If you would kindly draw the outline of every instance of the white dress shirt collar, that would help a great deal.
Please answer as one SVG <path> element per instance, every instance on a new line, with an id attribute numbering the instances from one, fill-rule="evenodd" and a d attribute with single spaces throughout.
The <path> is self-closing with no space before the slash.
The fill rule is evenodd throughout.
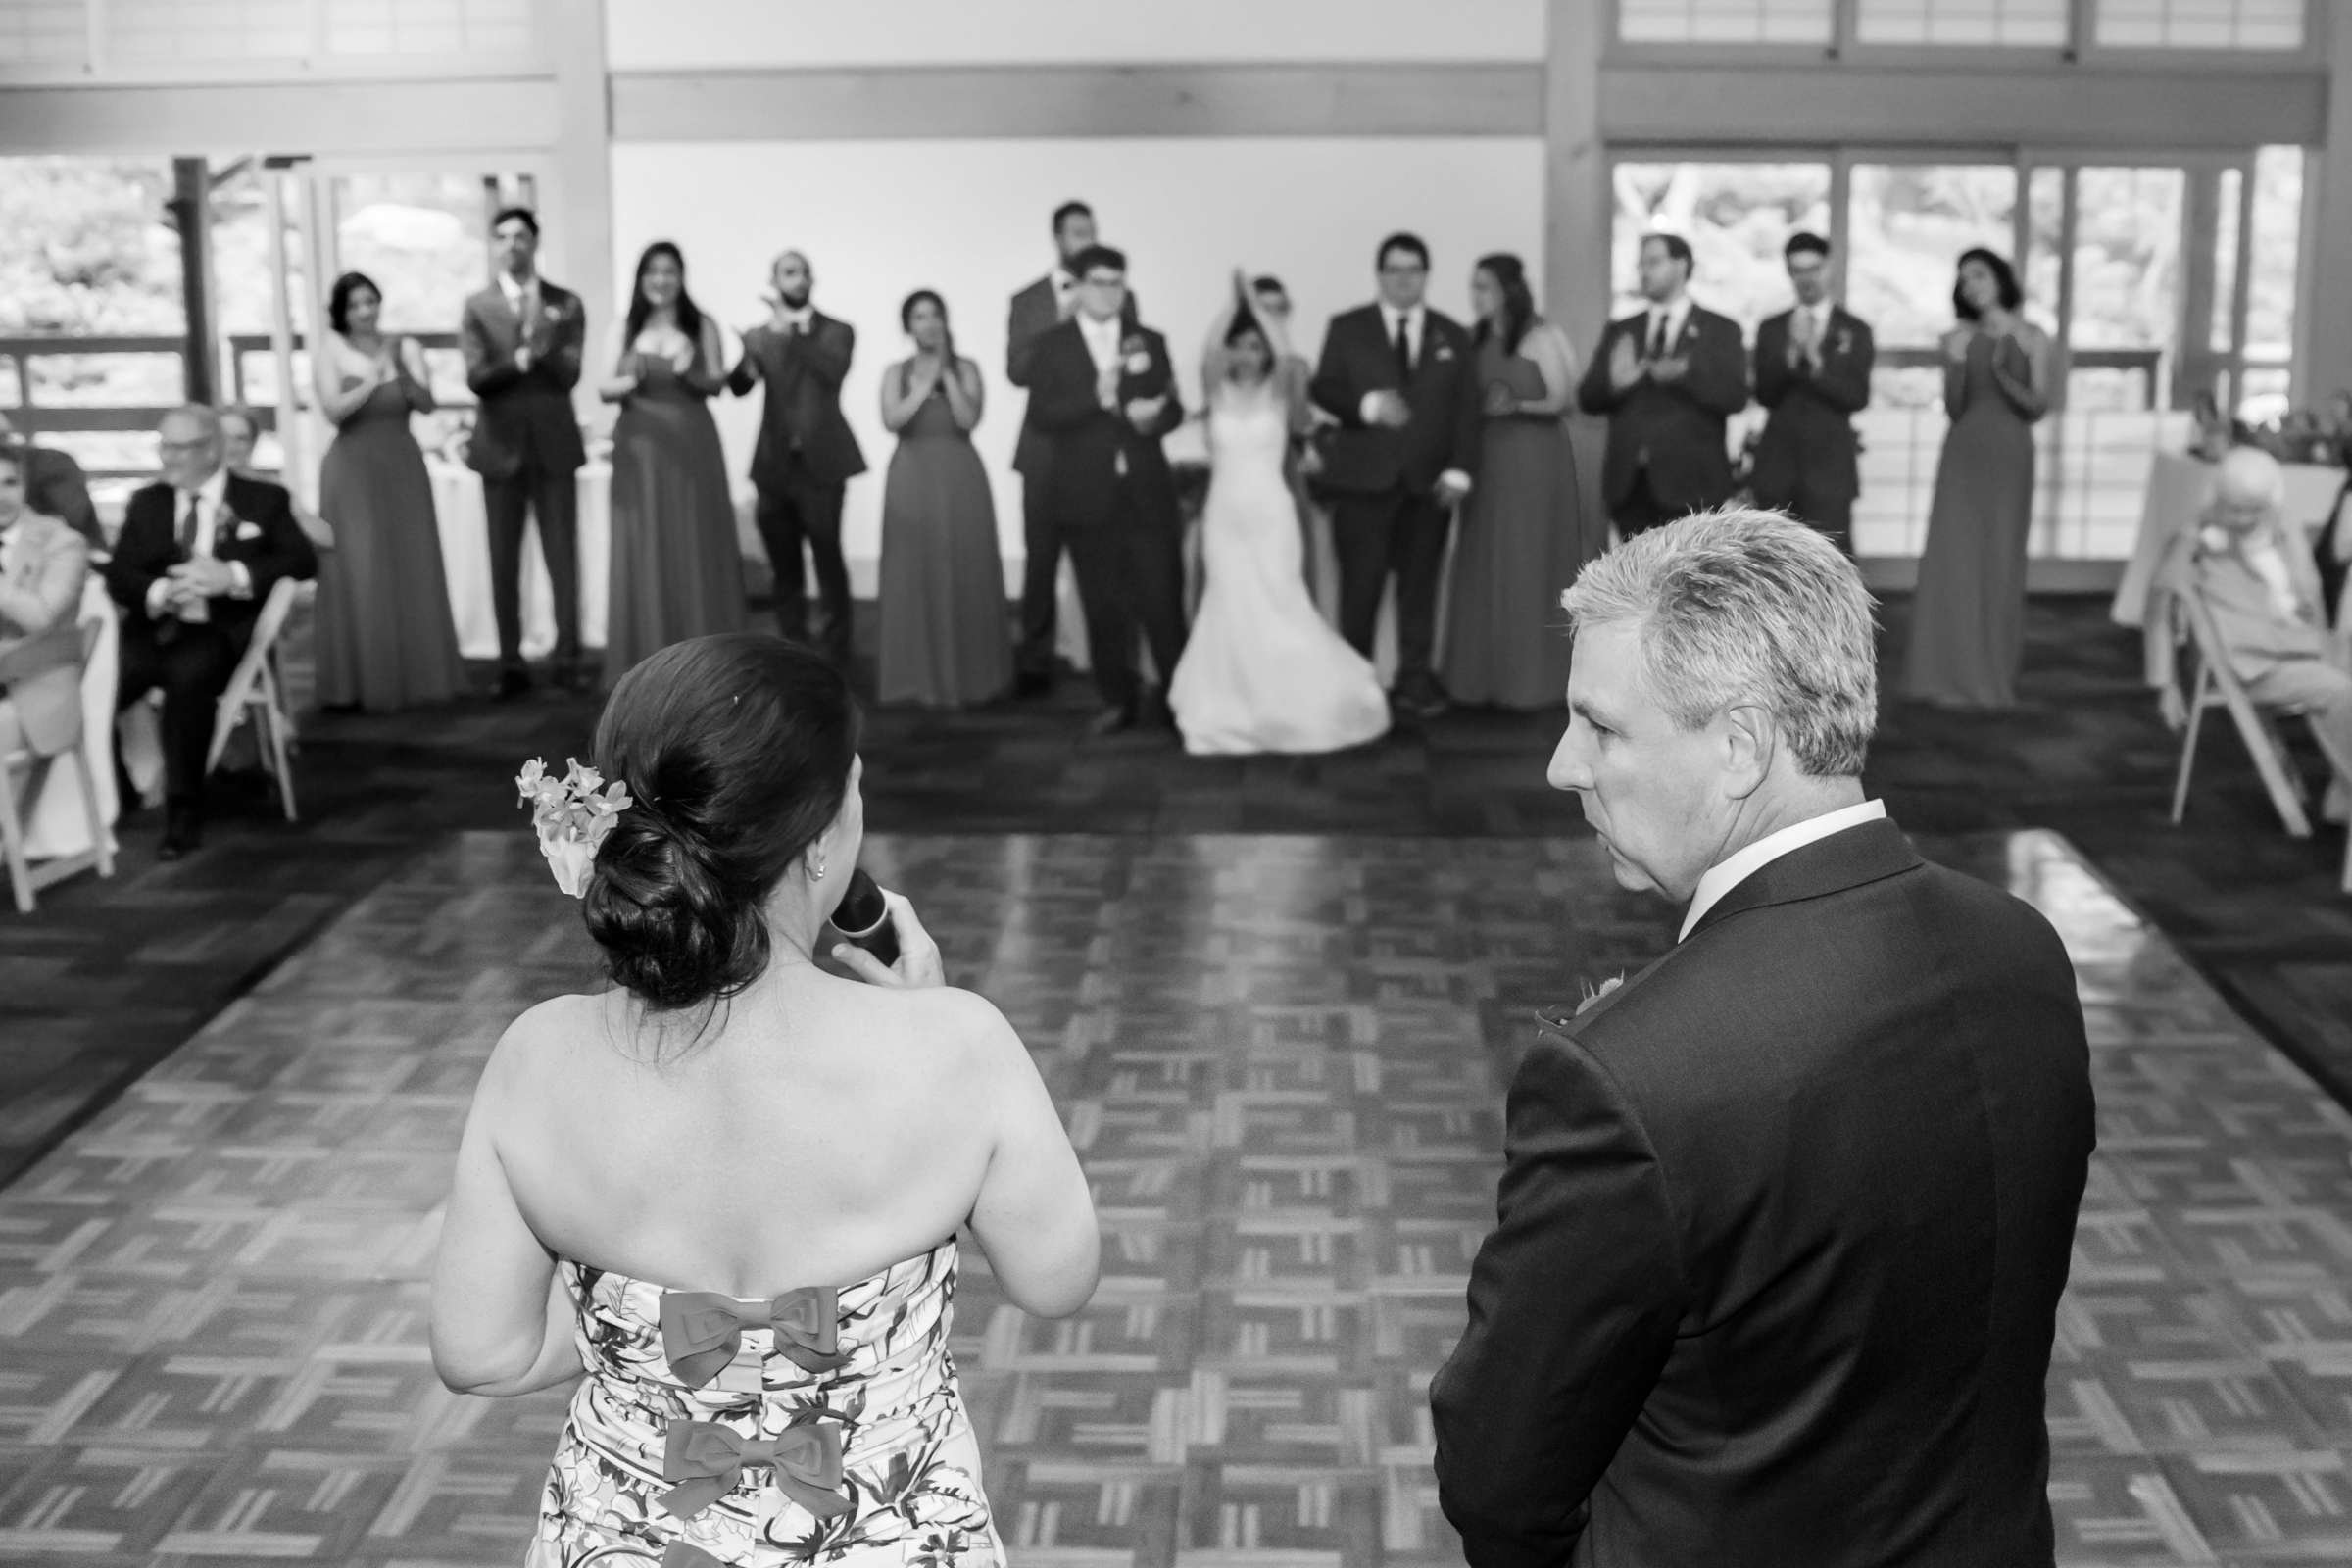
<path id="1" fill-rule="evenodd" d="M 176 506 L 183 516 L 191 494 L 201 502 L 202 508 L 201 515 L 208 521 L 220 509 L 223 501 L 228 475 L 226 467 L 218 468 L 192 491 L 180 490 L 176 492 Z"/>
<path id="2" fill-rule="evenodd" d="M 1099 320 L 1082 313 L 1075 318 L 1099 371 L 1119 360 L 1121 323 L 1117 318 Z"/>
<path id="3" fill-rule="evenodd" d="M 498 283 L 508 304 L 519 314 L 526 296 L 538 288 L 539 282 L 535 273 L 529 278 L 518 281 L 503 270 L 497 274 Z"/>
<path id="4" fill-rule="evenodd" d="M 1425 305 L 1417 305 L 1408 309 L 1398 309 L 1388 304 L 1384 301 L 1381 305 L 1384 326 L 1384 334 L 1393 344 L 1400 320 L 1404 322 L 1407 340 L 1414 360 L 1417 365 L 1424 334 L 1427 309 Z"/>
<path id="5" fill-rule="evenodd" d="M 1678 344 L 1693 303 L 1687 292 L 1664 304 L 1651 304 L 1647 309 L 1644 328 L 1645 340 L 1654 340 L 1657 334 L 1657 322 L 1662 318 L 1665 323 L 1665 351 L 1671 355 Z"/>
<path id="6" fill-rule="evenodd" d="M 1884 801 L 1872 799 L 1816 816 L 1770 834 L 1739 851 L 1705 872 L 1698 882 L 1677 941 L 1687 939 L 1705 914 L 1728 893 L 1770 862 L 1806 846 L 1863 823 L 1886 818 Z"/>

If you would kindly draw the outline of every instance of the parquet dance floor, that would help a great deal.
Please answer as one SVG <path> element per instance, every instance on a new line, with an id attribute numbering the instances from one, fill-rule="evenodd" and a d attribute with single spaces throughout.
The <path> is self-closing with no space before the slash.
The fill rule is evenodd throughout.
<path id="1" fill-rule="evenodd" d="M 1617 892 L 1592 840 L 1012 836 L 878 839 L 868 863 L 914 895 L 958 979 L 1000 1002 L 1038 1054 L 1092 1174 L 1106 1239 L 1103 1287 L 1078 1318 L 1040 1324 L 1003 1303 L 972 1250 L 956 1345 L 1003 1528 L 1020 1565 L 1322 1568 L 1459 1562 L 1432 1494 L 1425 1383 L 1457 1332 L 1467 1260 L 1492 1216 L 1501 1087 L 1526 1037 L 1528 1009 L 1646 959 L 1673 932 L 1666 908 Z M 415 1567 L 517 1563 L 564 1396 L 491 1402 L 443 1393 L 425 1354 L 425 1273 L 459 1120 L 483 1054 L 513 1013 L 591 972 L 576 919 L 522 832 L 457 835 L 377 889 L 0 1197 L 0 1562 L 19 1566 L 298 1561 Z M 2056 838 L 2034 833 L 1922 845 L 1930 854 L 2013 886 L 2057 920 L 2078 965 L 2093 1037 L 2102 1128 L 2049 1390 L 2062 1562 L 2095 1564 L 2352 1562 L 2352 1120 L 2263 1043 Z"/>

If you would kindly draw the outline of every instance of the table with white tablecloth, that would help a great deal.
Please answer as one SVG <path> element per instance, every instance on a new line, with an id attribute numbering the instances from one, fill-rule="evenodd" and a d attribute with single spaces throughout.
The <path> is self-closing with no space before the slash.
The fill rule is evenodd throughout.
<path id="1" fill-rule="evenodd" d="M 480 475 L 463 466 L 434 461 L 429 466 L 450 600 L 461 653 L 468 659 L 495 660 L 500 652 L 492 595 L 486 510 Z M 585 648 L 603 647 L 608 613 L 610 564 L 609 466 L 592 463 L 576 474 L 581 635 Z M 541 659 L 553 651 L 556 636 L 553 587 L 545 564 L 535 513 L 523 545 L 521 595 L 524 657 Z"/>
<path id="2" fill-rule="evenodd" d="M 2187 456 L 2160 452 L 2153 457 L 2134 552 L 2122 576 L 2110 611 L 2114 620 L 2129 627 L 2141 625 L 2148 594 L 2167 547 L 2179 534 L 2193 527 L 2207 501 L 2215 465 Z M 2346 477 L 2345 470 L 2329 466 L 2282 463 L 2286 495 L 2282 514 L 2309 535 L 2333 521 Z"/>

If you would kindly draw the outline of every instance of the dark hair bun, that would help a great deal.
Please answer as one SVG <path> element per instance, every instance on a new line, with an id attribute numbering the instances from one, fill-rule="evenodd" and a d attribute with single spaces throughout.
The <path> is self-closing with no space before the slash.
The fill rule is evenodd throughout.
<path id="1" fill-rule="evenodd" d="M 599 723 L 594 752 L 599 770 L 625 783 L 636 805 L 619 815 L 599 850 L 581 907 L 588 932 L 604 952 L 610 978 L 658 1010 L 682 1009 L 737 994 L 764 973 L 772 954 L 764 906 L 777 884 L 840 812 L 856 753 L 857 711 L 846 681 L 820 657 L 805 647 L 759 634 L 737 633 L 695 639 L 663 649 L 632 668 L 617 685 Z"/>

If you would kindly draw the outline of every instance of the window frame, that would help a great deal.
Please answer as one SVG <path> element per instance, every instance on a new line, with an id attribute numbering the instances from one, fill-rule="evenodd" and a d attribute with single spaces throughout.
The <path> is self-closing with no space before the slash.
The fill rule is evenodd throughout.
<path id="1" fill-rule="evenodd" d="M 1824 43 L 1690 44 L 1622 39 L 1622 0 L 1601 0 L 1606 6 L 1603 58 L 1605 64 L 1710 67 L 1740 66 L 1976 70 L 2057 69 L 2133 74 L 2222 71 L 2250 74 L 2307 74 L 2326 68 L 2331 9 L 2320 0 L 2304 0 L 2304 38 L 2298 50 L 2265 50 L 2102 46 L 2096 43 L 2096 0 L 2070 0 L 2067 40 L 2058 45 L 1958 45 L 1876 44 L 1860 40 L 1858 23 L 1860 0 L 1833 0 L 1831 36 Z"/>

